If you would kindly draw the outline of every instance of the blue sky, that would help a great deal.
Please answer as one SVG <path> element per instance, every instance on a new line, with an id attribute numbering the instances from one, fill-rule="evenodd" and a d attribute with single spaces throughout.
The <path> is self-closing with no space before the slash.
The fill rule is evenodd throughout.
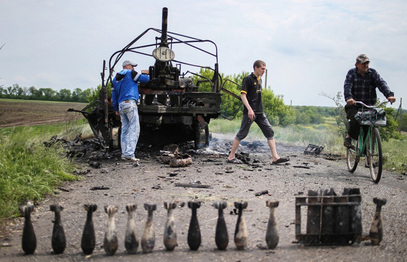
<path id="1" fill-rule="evenodd" d="M 28 87 L 61 89 L 94 88 L 100 84 L 100 75 L 103 60 L 109 58 L 112 53 L 122 48 L 147 28 L 161 28 L 161 14 L 163 6 L 169 8 L 169 31 L 214 41 L 218 46 L 220 72 L 229 75 L 252 71 L 253 60 L 262 59 L 267 63 L 268 73 L 267 85 L 278 95 L 282 95 L 286 104 L 301 105 L 334 106 L 333 101 L 321 95 L 322 91 L 331 96 L 343 91 L 343 81 L 348 70 L 354 66 L 356 56 L 362 53 L 369 54 L 371 61 L 371 67 L 375 68 L 387 82 L 399 101 L 400 97 L 407 98 L 407 88 L 403 87 L 407 80 L 407 18 L 407 4 L 406 0 L 369 1 L 325 0 L 303 1 L 297 0 L 275 1 L 214 0 L 200 1 L 183 0 L 171 1 L 115 1 L 41 0 L 37 1 L 19 0 L 0 0 L 0 46 L 5 44 L 0 51 L 0 85 L 5 87 L 17 84 Z M 139 69 L 146 68 L 155 62 L 149 57 L 128 56 L 139 64 Z"/>

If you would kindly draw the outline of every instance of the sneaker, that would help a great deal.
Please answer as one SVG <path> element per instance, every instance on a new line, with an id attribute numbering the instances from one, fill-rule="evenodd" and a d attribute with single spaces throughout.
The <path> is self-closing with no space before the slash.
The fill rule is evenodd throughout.
<path id="1" fill-rule="evenodd" d="M 140 165 L 139 162 L 140 160 L 134 157 L 127 157 L 126 156 L 125 161 L 132 162 L 134 166 L 138 166 Z"/>
<path id="2" fill-rule="evenodd" d="M 348 148 L 352 147 L 351 138 L 350 137 L 346 137 L 344 140 L 344 146 Z"/>
<path id="3" fill-rule="evenodd" d="M 139 162 L 140 160 L 134 157 L 122 157 L 122 160 L 132 162 Z"/>
<path id="4" fill-rule="evenodd" d="M 126 157 L 125 159 L 126 161 L 135 162 L 139 162 L 140 160 L 134 157 L 129 157 L 131 158 Z"/>

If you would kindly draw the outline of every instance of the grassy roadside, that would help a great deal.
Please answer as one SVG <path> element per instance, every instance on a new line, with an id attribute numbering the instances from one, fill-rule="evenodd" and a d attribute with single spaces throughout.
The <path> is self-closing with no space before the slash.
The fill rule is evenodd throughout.
<path id="1" fill-rule="evenodd" d="M 346 152 L 345 148 L 343 146 L 343 138 L 337 128 L 335 123 L 329 123 L 309 126 L 295 125 L 284 127 L 274 127 L 276 141 L 282 143 L 294 145 L 304 146 L 304 148 L 309 144 L 324 146 L 324 153 L 328 153 L 337 154 L 345 156 Z M 388 141 L 382 141 L 383 154 L 384 160 L 384 169 L 403 173 L 407 172 L 407 153 L 404 148 L 407 148 L 407 134 L 402 134 L 403 139 L 397 140 L 392 139 Z M 229 134 L 233 138 L 239 129 L 241 121 L 239 120 L 235 120 L 231 121 L 223 119 L 214 119 L 216 120 L 211 120 L 209 129 L 211 132 Z M 255 139 L 264 139 L 261 131 L 257 125 L 252 125 L 248 138 Z"/>
<path id="2" fill-rule="evenodd" d="M 0 220 L 17 215 L 18 215 L 18 206 L 28 200 L 33 201 L 38 201 L 48 194 L 52 193 L 54 188 L 63 182 L 78 179 L 72 174 L 75 168 L 75 163 L 69 159 L 62 157 L 63 153 L 61 148 L 55 147 L 48 148 L 43 146 L 43 142 L 50 139 L 52 136 L 57 135 L 71 139 L 74 135 L 78 134 L 78 128 L 83 127 L 83 121 L 76 121 L 72 123 L 26 127 L 0 128 L 0 170 Z"/>

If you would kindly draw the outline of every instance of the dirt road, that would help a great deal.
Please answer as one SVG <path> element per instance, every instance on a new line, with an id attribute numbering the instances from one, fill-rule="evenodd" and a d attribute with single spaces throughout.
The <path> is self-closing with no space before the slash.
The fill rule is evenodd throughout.
<path id="1" fill-rule="evenodd" d="M 367 169 L 359 167 L 353 175 L 347 171 L 344 160 L 329 160 L 323 156 L 303 155 L 303 147 L 293 147 L 277 144 L 279 152 L 282 156 L 290 156 L 291 160 L 288 165 L 272 165 L 269 152 L 265 144 L 257 141 L 245 143 L 239 150 L 250 154 L 250 160 L 257 159 L 256 167 L 245 164 L 226 164 L 226 153 L 231 145 L 231 140 L 218 136 L 210 148 L 192 156 L 193 162 L 189 167 L 173 168 L 156 160 L 154 156 L 141 155 L 141 165 L 136 167 L 117 158 L 101 161 L 101 168 L 88 167 L 91 171 L 80 181 L 64 184 L 55 196 L 50 197 L 38 205 L 32 217 L 38 243 L 35 255 L 24 256 L 21 248 L 22 218 L 8 228 L 13 232 L 0 240 L 0 261 L 131 261 L 135 260 L 152 261 L 343 261 L 405 261 L 407 257 L 407 246 L 405 242 L 407 235 L 407 203 L 405 199 L 407 191 L 407 176 L 385 172 L 379 184 L 372 183 Z M 343 188 L 360 188 L 362 197 L 362 215 L 363 233 L 368 234 L 375 210 L 372 197 L 387 198 L 387 203 L 382 210 L 384 234 L 383 240 L 379 246 L 372 246 L 369 241 L 347 246 L 333 246 L 311 247 L 299 244 L 295 238 L 295 197 L 307 194 L 308 190 L 321 190 L 333 188 L 337 194 L 342 194 Z M 194 199 L 203 203 L 198 210 L 198 216 L 202 237 L 202 244 L 198 251 L 190 251 L 187 241 L 188 228 L 192 211 L 187 207 L 177 208 L 174 212 L 176 230 L 178 235 L 178 245 L 173 252 L 165 251 L 163 240 L 164 226 L 166 219 L 166 211 L 163 206 L 164 201 L 177 200 L 186 202 Z M 123 241 L 127 220 L 125 205 L 134 203 L 138 205 L 135 215 L 138 237 L 141 238 L 147 214 L 143 207 L 144 203 L 157 203 L 157 209 L 154 214 L 154 222 L 156 242 L 152 253 L 143 254 L 140 247 L 136 255 L 130 255 L 126 253 Z M 53 213 L 49 209 L 49 204 L 59 203 L 63 206 L 62 219 L 68 243 L 64 254 L 54 255 L 51 248 L 51 241 Z M 96 247 L 92 256 L 86 258 L 81 251 L 80 242 L 86 216 L 83 204 L 97 204 L 98 208 L 93 217 L 96 233 Z M 103 246 L 103 240 L 107 222 L 107 215 L 104 210 L 104 205 L 117 205 L 119 210 L 115 217 L 119 242 L 119 248 L 114 256 L 106 256 Z M 233 210 L 233 201 L 248 201 L 248 207 L 244 214 L 249 234 L 249 245 L 245 251 L 237 251 L 233 239 L 237 216 Z M 225 216 L 229 237 L 229 244 L 226 251 L 218 251 L 214 241 L 217 212 L 212 205 L 214 201 L 227 200 L 228 206 L 225 210 Z M 266 249 L 265 236 L 269 214 L 265 200 L 279 200 L 280 205 L 276 210 L 277 227 L 280 237 L 279 245 L 273 250 Z M 175 183 L 191 183 L 211 186 L 209 188 L 190 188 L 176 187 Z M 255 193 L 268 189 L 268 194 L 255 197 Z"/>

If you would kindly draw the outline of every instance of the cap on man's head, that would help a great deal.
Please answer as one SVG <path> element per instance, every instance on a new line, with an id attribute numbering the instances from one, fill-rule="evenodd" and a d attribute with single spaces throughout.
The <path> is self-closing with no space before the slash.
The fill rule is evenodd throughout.
<path id="1" fill-rule="evenodd" d="M 365 54 L 361 54 L 356 58 L 356 62 L 359 64 L 362 64 L 367 62 L 371 62 L 370 61 L 369 57 Z"/>
<path id="2" fill-rule="evenodd" d="M 128 65 L 132 65 L 134 67 L 138 66 L 136 65 L 138 64 L 133 63 L 129 60 L 125 60 L 122 65 L 124 67 Z"/>

